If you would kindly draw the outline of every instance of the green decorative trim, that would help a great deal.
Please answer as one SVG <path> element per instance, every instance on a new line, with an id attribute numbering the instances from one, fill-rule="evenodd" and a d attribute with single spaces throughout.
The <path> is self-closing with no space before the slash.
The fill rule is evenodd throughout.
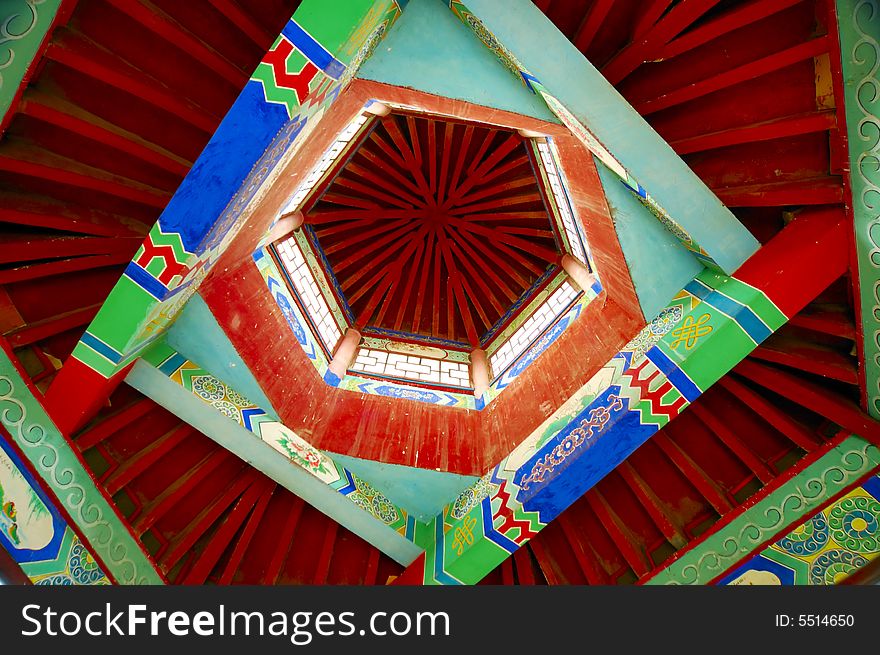
<path id="1" fill-rule="evenodd" d="M 32 62 L 37 54 L 41 43 L 49 30 L 61 4 L 61 0 L 10 0 L 0 5 L 0 117 L 5 118 Z"/>
<path id="2" fill-rule="evenodd" d="M 807 517 L 820 508 L 831 498 L 868 473 L 880 464 L 880 449 L 860 437 L 853 435 L 743 513 L 694 548 L 686 552 L 664 569 L 655 574 L 646 584 L 706 584 L 778 535 L 790 525 Z"/>
<path id="3" fill-rule="evenodd" d="M 877 73 L 880 68 L 880 2 L 876 0 L 837 0 L 837 10 L 841 47 L 845 110 L 851 177 L 852 207 L 858 262 L 861 313 L 866 381 L 867 410 L 875 418 L 880 418 L 880 78 Z"/>
<path id="4" fill-rule="evenodd" d="M 6 352 L 0 353 L 0 421 L 35 469 L 46 485 L 54 494 L 87 540 L 91 551 L 100 557 L 107 569 L 120 584 L 164 584 L 163 579 L 97 487 L 73 450 L 29 389 Z"/>

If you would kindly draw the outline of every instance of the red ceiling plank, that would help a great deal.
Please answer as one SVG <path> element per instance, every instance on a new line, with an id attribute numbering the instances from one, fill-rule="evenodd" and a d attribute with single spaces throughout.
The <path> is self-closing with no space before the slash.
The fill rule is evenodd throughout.
<path id="1" fill-rule="evenodd" d="M 169 546 L 165 554 L 160 557 L 160 565 L 167 574 L 178 562 L 218 520 L 238 498 L 263 475 L 257 470 L 251 467 L 244 467 L 243 469 L 221 496 L 198 514 Z"/>
<path id="2" fill-rule="evenodd" d="M 496 273 L 495 269 L 504 273 L 521 287 L 529 287 L 529 282 L 506 261 L 495 256 L 485 243 L 478 239 L 467 230 L 453 221 L 449 225 L 459 236 L 458 243 L 462 250 L 469 254 L 484 270 L 491 269 L 491 274 L 487 271 L 490 278 L 498 284 L 502 291 L 511 300 L 515 300 L 518 295 L 510 285 L 502 282 Z"/>
<path id="3" fill-rule="evenodd" d="M 275 485 L 269 478 L 261 477 L 248 487 L 225 517 L 217 530 L 212 536 L 202 552 L 198 555 L 181 584 L 188 584 L 199 585 L 204 584 L 213 569 L 234 538 L 241 526 L 260 500 L 267 489 L 272 489 Z"/>
<path id="4" fill-rule="evenodd" d="M 641 8 L 634 22 L 632 34 L 632 40 L 636 40 L 642 37 L 652 29 L 671 5 L 673 0 L 649 0 L 649 4 Z"/>
<path id="5" fill-rule="evenodd" d="M 186 439 L 194 433 L 195 429 L 186 424 L 181 424 L 161 436 L 148 446 L 126 459 L 102 481 L 102 485 L 111 497 L 152 466 L 158 463 L 175 449 Z"/>
<path id="6" fill-rule="evenodd" d="M 648 32 L 639 40 L 630 44 L 618 52 L 600 71 L 612 85 L 617 85 L 644 62 L 657 59 L 657 53 L 668 43 L 721 0 L 682 0 Z"/>
<path id="7" fill-rule="evenodd" d="M 849 308 L 843 306 L 836 308 L 826 306 L 822 309 L 805 311 L 788 320 L 790 325 L 818 332 L 855 341 L 857 334 L 856 328 Z"/>
<path id="8" fill-rule="evenodd" d="M 344 175 L 335 177 L 334 184 L 359 192 L 374 199 L 386 202 L 404 210 L 412 210 L 418 205 L 418 201 L 410 202 L 402 198 L 398 195 L 393 195 L 380 190 L 373 185 L 364 184 L 348 178 Z"/>
<path id="9" fill-rule="evenodd" d="M 441 265 L 442 253 L 439 244 L 434 250 L 434 259 L 432 292 L 432 307 L 435 311 L 432 311 L 432 333 L 438 335 L 440 332 L 439 323 L 440 315 L 439 311 L 440 307 L 441 271 Z"/>
<path id="10" fill-rule="evenodd" d="M 219 466 L 234 456 L 221 447 L 217 447 L 199 462 L 183 477 L 170 486 L 161 494 L 152 500 L 148 506 L 144 507 L 142 512 L 132 524 L 132 530 L 137 535 L 142 535 L 147 531 L 168 512 L 172 510 L 193 488 L 206 478 Z"/>
<path id="11" fill-rule="evenodd" d="M 408 205 L 401 205 L 407 207 L 423 208 L 425 204 L 423 200 L 408 192 L 399 185 L 395 184 L 370 167 L 360 165 L 356 162 L 352 161 L 345 166 L 347 170 L 360 176 L 376 187 L 383 189 L 387 193 L 392 194 L 397 197 L 398 202 L 403 201 Z M 405 208 L 400 211 L 406 211 Z"/>
<path id="12" fill-rule="evenodd" d="M 357 245 L 362 241 L 370 242 L 375 238 L 408 224 L 407 219 L 401 219 L 382 224 L 375 228 L 365 232 L 349 235 L 345 238 L 327 245 L 323 249 L 325 254 L 332 254 L 338 251 L 342 251 Z M 338 265 L 338 270 L 343 270 L 350 262 L 347 258 L 342 264 Z M 361 253 L 358 249 L 353 256 L 357 258 Z"/>
<path id="13" fill-rule="evenodd" d="M 106 0 L 109 4 L 130 17 L 158 36 L 179 49 L 222 77 L 237 89 L 247 80 L 248 73 L 240 69 L 198 37 L 182 26 L 173 18 L 151 3 L 145 0 Z"/>
<path id="14" fill-rule="evenodd" d="M 38 264 L 32 264 L 0 270 L 0 284 L 10 284 L 58 275 L 62 275 L 80 271 L 99 269 L 129 263 L 133 252 L 107 255 L 84 256 Z"/>
<path id="15" fill-rule="evenodd" d="M 488 300 L 496 312 L 503 315 L 506 310 L 505 306 L 501 303 L 496 294 L 488 285 L 484 278 L 475 268 L 470 257 L 465 255 L 461 252 L 464 248 L 457 248 L 453 250 L 453 254 L 461 266 L 484 294 L 484 298 Z M 473 291 L 468 286 L 468 295 L 472 298 L 477 298 Z M 478 312 L 486 313 L 481 310 L 481 305 L 476 306 Z"/>
<path id="16" fill-rule="evenodd" d="M 105 50 L 85 37 L 71 32 L 66 32 L 50 45 L 46 52 L 46 57 L 106 84 L 112 85 L 136 98 L 178 117 L 207 134 L 211 134 L 219 123 L 220 119 L 167 87 L 162 83 Z"/>
<path id="17" fill-rule="evenodd" d="M 436 198 L 437 194 L 437 154 L 436 131 L 436 122 L 431 119 L 427 119 L 427 139 L 426 156 L 428 160 L 428 180 L 431 198 Z"/>
<path id="18" fill-rule="evenodd" d="M 408 275 L 400 297 L 398 310 L 395 316 L 394 325 L 394 330 L 398 331 L 403 328 L 403 323 L 406 312 L 410 306 L 412 292 L 416 279 L 417 275 Z M 426 235 L 423 235 L 419 242 L 415 253 L 413 259 L 412 271 L 418 271 L 422 261 L 422 257 L 426 251 Z"/>
<path id="19" fill-rule="evenodd" d="M 779 407 L 737 380 L 734 376 L 726 375 L 717 383 L 747 405 L 763 419 L 796 445 L 808 453 L 813 451 L 820 445 L 814 435 Z"/>
<path id="20" fill-rule="evenodd" d="M 368 550 L 367 562 L 364 573 L 362 584 L 366 586 L 371 586 L 377 584 L 379 572 L 378 568 L 380 556 L 380 551 L 374 547 L 370 547 Z"/>
<path id="21" fill-rule="evenodd" d="M 446 122 L 444 127 L 443 140 L 443 145 L 441 155 L 440 170 L 436 198 L 438 205 L 443 206 L 447 192 L 452 188 L 447 186 L 449 171 L 450 159 L 453 147 L 453 140 L 455 124 L 450 122 Z"/>
<path id="22" fill-rule="evenodd" d="M 74 442 L 81 452 L 88 450 L 132 423 L 139 420 L 152 410 L 157 408 L 156 404 L 148 398 L 144 398 L 105 418 L 93 427 L 87 429 L 76 436 Z"/>
<path id="23" fill-rule="evenodd" d="M 840 179 L 835 177 L 820 177 L 816 178 L 731 187 L 718 187 L 712 189 L 722 202 L 731 207 L 771 207 L 843 204 L 843 190 Z"/>
<path id="24" fill-rule="evenodd" d="M 301 498 L 291 495 L 292 502 L 285 521 L 282 527 L 277 533 L 277 540 L 272 556 L 268 562 L 261 584 L 276 584 L 285 561 L 290 551 L 293 541 L 295 531 L 301 517 L 305 503 Z"/>
<path id="25" fill-rule="evenodd" d="M 536 584 L 536 582 L 529 547 L 523 547 L 515 551 L 512 558 L 515 564 L 515 568 L 517 576 L 517 580 L 520 585 L 524 585 L 531 586 Z"/>
<path id="26" fill-rule="evenodd" d="M 627 563 L 639 577 L 645 576 L 652 570 L 653 566 L 647 554 L 646 547 L 637 534 L 630 531 L 598 489 L 594 487 L 584 496 L 601 524 L 623 556 Z"/>
<path id="27" fill-rule="evenodd" d="M 163 148 L 86 111 L 79 107 L 60 98 L 30 89 L 25 95 L 19 107 L 19 112 L 46 123 L 84 137 L 135 157 L 144 162 L 154 165 L 181 177 L 185 176 L 192 166 L 191 162 L 168 151 Z"/>
<path id="28" fill-rule="evenodd" d="M 696 403 L 691 406 L 691 414 L 713 432 L 738 459 L 744 463 L 761 482 L 765 485 L 772 481 L 776 476 L 775 472 L 751 450 L 747 444 L 723 421 L 708 410 L 700 403 Z"/>
<path id="29" fill-rule="evenodd" d="M 340 272 L 346 268 L 360 261 L 372 253 L 390 244 L 399 242 L 403 236 L 407 234 L 411 229 L 406 223 L 403 227 L 381 238 L 374 241 L 369 245 L 360 248 L 353 254 L 346 258 L 336 265 L 336 271 Z M 402 222 L 395 222 L 392 227 L 398 226 Z"/>
<path id="30" fill-rule="evenodd" d="M 459 181 L 475 130 L 474 126 L 469 124 L 465 127 L 450 180 L 449 181 L 449 189 L 455 188 L 459 183 Z"/>
<path id="31" fill-rule="evenodd" d="M 5 337 L 13 348 L 29 345 L 76 328 L 84 327 L 90 323 L 101 307 L 101 302 L 87 307 L 67 312 L 32 323 L 6 334 Z"/>
<path id="32" fill-rule="evenodd" d="M 497 170 L 493 170 L 500 162 L 517 148 L 522 146 L 521 137 L 515 133 L 507 136 L 505 140 L 494 148 L 489 156 L 472 171 L 468 171 L 468 175 L 460 185 L 450 192 L 448 200 L 453 206 L 458 204 L 474 186 L 481 185 L 493 177 L 493 174 L 498 174 Z"/>
<path id="33" fill-rule="evenodd" d="M 806 59 L 810 59 L 828 51 L 829 42 L 827 37 L 822 36 L 733 69 L 668 92 L 654 99 L 637 103 L 633 106 L 643 117 L 715 92 L 793 65 Z"/>
<path id="34" fill-rule="evenodd" d="M 781 336 L 758 347 L 750 354 L 751 358 L 782 364 L 806 372 L 836 380 L 855 386 L 859 385 L 859 378 L 856 359 L 832 349 L 823 347 L 810 341 L 806 341 L 787 336 Z"/>
<path id="35" fill-rule="evenodd" d="M 433 259 L 434 239 L 427 239 L 425 252 L 419 279 L 419 290 L 416 296 L 416 303 L 413 316 L 412 329 L 413 333 L 418 333 L 421 326 L 421 320 L 424 300 L 427 296 L 428 281 L 430 276 L 431 267 L 431 263 Z"/>
<path id="36" fill-rule="evenodd" d="M 557 518 L 561 528 L 584 575 L 590 585 L 605 585 L 610 583 L 610 578 L 599 560 L 588 539 L 583 539 L 580 532 L 572 522 L 568 514 L 564 513 Z"/>
<path id="37" fill-rule="evenodd" d="M 241 8 L 235 0 L 208 0 L 215 8 L 243 33 L 262 49 L 270 47 L 277 35 L 270 32 L 255 19 L 252 13 Z"/>
<path id="38" fill-rule="evenodd" d="M 670 144 L 679 155 L 694 153 L 747 143 L 751 143 L 829 130 L 836 128 L 836 113 L 832 110 L 827 110 L 782 117 L 759 123 L 671 141 Z"/>
<path id="39" fill-rule="evenodd" d="M 311 584 L 320 585 L 328 584 L 328 576 L 332 557 L 339 527 L 339 524 L 332 520 L 328 520 L 321 549 L 315 563 L 315 573 Z"/>
<path id="40" fill-rule="evenodd" d="M 256 533 L 266 509 L 276 489 L 276 484 L 270 481 L 267 487 L 263 490 L 240 535 L 219 579 L 217 584 L 226 585 L 231 584 L 247 549 Z"/>
<path id="41" fill-rule="evenodd" d="M 736 374 L 741 375 L 755 383 L 783 396 L 825 417 L 851 433 L 856 434 L 876 444 L 880 444 L 880 424 L 865 413 L 855 403 L 835 392 L 772 367 L 747 359 L 739 364 L 734 370 Z"/>
<path id="42" fill-rule="evenodd" d="M 614 4 L 615 0 L 595 0 L 586 13 L 571 41 L 575 47 L 583 53 L 586 53 L 591 43 L 598 33 L 610 10 Z"/>
<path id="43" fill-rule="evenodd" d="M 663 429 L 652 437 L 652 442 L 657 445 L 670 460 L 683 474 L 717 512 L 722 516 L 733 508 L 727 497 L 709 476 L 672 440 L 668 437 Z"/>
<path id="44" fill-rule="evenodd" d="M 5 238 L 0 245 L 0 264 L 20 263 L 20 262 L 91 255 L 118 255 L 131 257 L 143 240 L 137 237 L 117 238 L 91 237 L 51 237 L 22 235 L 14 238 Z"/>
<path id="45" fill-rule="evenodd" d="M 502 242 L 519 250 L 539 257 L 548 263 L 555 263 L 560 255 L 554 250 L 544 247 L 539 244 L 504 233 L 499 230 L 488 228 L 472 221 L 466 221 L 452 217 L 450 221 L 455 227 L 459 227 L 466 231 L 477 233 L 492 241 L 494 246 L 513 258 L 537 276 L 544 272 L 541 267 L 526 259 L 513 251 L 504 248 L 498 242 Z"/>
<path id="46" fill-rule="evenodd" d="M 69 203 L 61 203 L 19 194 L 7 193 L 0 193 L 0 223 L 7 223 L 99 236 L 138 236 L 142 239 L 148 231 L 147 226 L 132 219 L 84 207 L 73 206 Z"/>
<path id="47" fill-rule="evenodd" d="M 753 0 L 752 2 L 733 8 L 726 13 L 689 31 L 681 36 L 671 41 L 661 48 L 659 59 L 669 59 L 702 45 L 709 43 L 718 38 L 741 27 L 748 25 L 799 3 L 804 0 Z"/>
<path id="48" fill-rule="evenodd" d="M 52 184 L 64 184 L 91 191 L 95 191 L 163 210 L 172 194 L 139 182 L 98 169 L 33 147 L 25 148 L 7 143 L 0 156 L 0 171 L 36 178 Z"/>
<path id="49" fill-rule="evenodd" d="M 683 548 L 687 542 L 687 537 L 675 520 L 673 513 L 669 511 L 666 505 L 644 480 L 629 460 L 626 460 L 618 467 L 617 471 L 625 481 L 654 523 L 670 543 L 677 548 Z"/>

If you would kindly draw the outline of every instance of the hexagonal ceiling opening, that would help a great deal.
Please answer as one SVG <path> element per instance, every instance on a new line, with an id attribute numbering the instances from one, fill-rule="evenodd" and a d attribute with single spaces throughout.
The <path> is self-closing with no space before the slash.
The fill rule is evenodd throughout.
<path id="1" fill-rule="evenodd" d="M 514 305 L 535 290 L 535 283 L 558 264 L 562 253 L 536 172 L 532 145 L 515 131 L 427 116 L 393 113 L 375 122 L 305 208 L 305 222 L 314 227 L 313 247 L 323 252 L 356 328 L 365 334 L 448 340 L 469 348 L 478 348 Z"/>

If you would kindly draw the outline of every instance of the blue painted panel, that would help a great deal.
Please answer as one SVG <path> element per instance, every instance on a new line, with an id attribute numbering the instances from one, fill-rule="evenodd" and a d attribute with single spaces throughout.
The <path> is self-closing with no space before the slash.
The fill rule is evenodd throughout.
<path id="1" fill-rule="evenodd" d="M 285 105 L 266 103 L 261 82 L 249 81 L 160 216 L 159 225 L 164 232 L 180 232 L 185 250 L 200 254 L 200 246 L 223 211 L 272 140 L 290 119 Z"/>
<path id="2" fill-rule="evenodd" d="M 596 164 L 613 220 L 617 234 L 644 317 L 649 321 L 667 306 L 672 298 L 704 268 L 691 254 L 622 183 L 619 178 L 596 159 Z"/>
<path id="3" fill-rule="evenodd" d="M 657 431 L 657 426 L 642 424 L 640 412 L 628 410 L 629 400 L 620 397 L 621 407 L 610 411 L 610 417 L 603 429 L 574 449 L 539 483 L 531 483 L 528 489 L 519 490 L 517 497 L 526 511 L 538 511 L 541 522 L 549 523 L 612 470 Z M 565 449 L 565 442 L 583 420 L 588 420 L 592 410 L 612 405 L 611 396 L 617 396 L 620 391 L 620 386 L 611 386 L 583 411 L 562 431 L 541 448 L 536 454 L 517 471 L 513 481 L 519 485 L 535 464 L 560 445 Z"/>
<path id="4" fill-rule="evenodd" d="M 337 462 L 379 490 L 397 505 L 422 522 L 427 522 L 441 512 L 446 505 L 452 502 L 468 487 L 478 481 L 477 477 L 372 461 L 334 453 L 327 453 Z"/>
<path id="5" fill-rule="evenodd" d="M 167 343 L 179 353 L 208 371 L 260 407 L 277 420 L 277 414 L 256 380 L 225 334 L 201 296 L 197 293 L 192 296 L 181 311 L 166 336 Z"/>
<path id="6" fill-rule="evenodd" d="M 437 0 L 412 0 L 377 50 L 358 72 L 358 77 L 417 90 L 521 114 L 555 123 L 559 122 L 543 101 L 515 78 L 465 25 L 460 22 L 444 3 Z"/>

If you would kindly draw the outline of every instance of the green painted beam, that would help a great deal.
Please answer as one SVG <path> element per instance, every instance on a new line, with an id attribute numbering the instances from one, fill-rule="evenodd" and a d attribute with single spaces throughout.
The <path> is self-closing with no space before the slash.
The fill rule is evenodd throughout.
<path id="1" fill-rule="evenodd" d="M 794 524 L 808 517 L 834 497 L 880 465 L 880 449 L 854 434 L 828 452 L 793 478 L 789 479 L 762 499 L 656 573 L 646 584 L 688 585 L 708 583 L 782 533 Z"/>
<path id="2" fill-rule="evenodd" d="M 20 91 L 27 83 L 42 44 L 49 33 L 63 0 L 4 0 L 0 5 L 0 135 L 4 131 L 10 120 L 15 108 L 16 99 Z"/>
<path id="3" fill-rule="evenodd" d="M 109 573 L 121 584 L 164 584 L 163 578 L 128 529 L 108 499 L 97 487 L 78 454 L 53 423 L 18 371 L 4 343 L 0 353 L 0 421 L 47 487 L 54 495 L 87 541 L 88 548 L 100 557 Z"/>
<path id="4" fill-rule="evenodd" d="M 858 264 L 859 296 L 867 411 L 875 418 L 880 418 L 880 71 L 880 2 L 876 0 L 837 0 L 837 12 L 839 29 L 850 168 L 851 206 L 853 217 Z"/>

